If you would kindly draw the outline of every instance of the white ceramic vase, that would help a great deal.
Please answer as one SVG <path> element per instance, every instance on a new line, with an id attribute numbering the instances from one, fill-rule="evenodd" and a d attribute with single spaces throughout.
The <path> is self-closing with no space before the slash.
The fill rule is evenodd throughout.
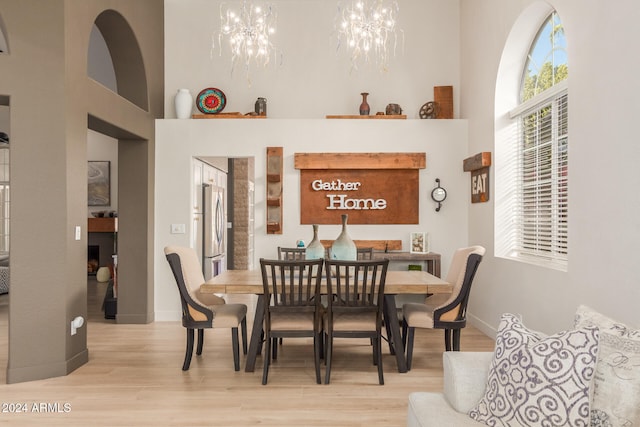
<path id="1" fill-rule="evenodd" d="M 357 249 L 354 241 L 353 241 L 348 233 L 347 226 L 348 214 L 342 214 L 342 229 L 340 234 L 337 239 L 333 243 L 331 249 L 331 258 L 335 260 L 342 260 L 353 261 L 357 260 Z"/>
<path id="2" fill-rule="evenodd" d="M 188 89 L 179 89 L 174 99 L 175 103 L 175 109 L 176 115 L 178 119 L 187 119 L 191 117 L 192 106 L 193 102 L 193 98 Z"/>
<path id="3" fill-rule="evenodd" d="M 314 223 L 313 228 L 313 238 L 305 250 L 305 259 L 309 260 L 313 259 L 324 258 L 325 256 L 325 249 L 318 237 L 318 225 Z"/>

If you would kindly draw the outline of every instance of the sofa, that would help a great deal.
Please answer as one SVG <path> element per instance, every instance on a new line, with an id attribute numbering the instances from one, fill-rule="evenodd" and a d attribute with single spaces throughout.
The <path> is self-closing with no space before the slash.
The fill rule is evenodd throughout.
<path id="1" fill-rule="evenodd" d="M 547 335 L 528 329 L 517 316 L 508 314 L 502 315 L 496 338 L 495 352 L 447 352 L 443 353 L 444 385 L 442 393 L 428 392 L 413 392 L 408 397 L 407 427 L 446 426 L 544 426 L 640 427 L 640 330 L 632 328 L 583 305 L 576 312 L 573 328 L 553 335 Z"/>

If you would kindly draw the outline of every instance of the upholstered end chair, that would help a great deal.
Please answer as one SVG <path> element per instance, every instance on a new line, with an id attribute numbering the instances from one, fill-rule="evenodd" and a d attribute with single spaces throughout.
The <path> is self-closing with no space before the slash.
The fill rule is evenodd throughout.
<path id="1" fill-rule="evenodd" d="M 246 318 L 247 308 L 245 304 L 227 304 L 223 298 L 212 294 L 203 294 L 200 290 L 200 286 L 205 282 L 197 254 L 192 248 L 168 246 L 164 250 L 178 287 L 182 308 L 182 324 L 187 330 L 187 344 L 183 368 L 186 372 L 189 368 L 193 352 L 194 338 L 194 331 L 198 329 L 198 342 L 196 354 L 201 356 L 203 345 L 205 328 L 231 328 L 232 334 L 232 345 L 234 360 L 234 367 L 237 372 L 240 368 L 239 363 L 239 349 L 238 330 L 239 324 L 242 329 L 243 353 L 247 354 L 247 335 Z"/>
<path id="2" fill-rule="evenodd" d="M 407 303 L 403 305 L 403 340 L 406 345 L 407 361 L 407 368 L 411 370 L 415 328 L 444 329 L 445 351 L 460 351 L 460 330 L 466 326 L 466 310 L 474 277 L 485 252 L 485 248 L 481 246 L 473 246 L 465 248 L 459 248 L 455 253 L 445 281 L 453 285 L 452 294 L 445 300 L 438 296 L 433 296 L 426 299 L 425 303 Z"/>

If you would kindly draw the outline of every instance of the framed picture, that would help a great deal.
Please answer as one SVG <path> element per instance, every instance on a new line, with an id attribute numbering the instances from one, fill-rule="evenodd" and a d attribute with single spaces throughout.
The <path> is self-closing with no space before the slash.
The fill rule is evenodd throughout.
<path id="1" fill-rule="evenodd" d="M 110 206 L 110 161 L 88 161 L 88 206 Z"/>
<path id="2" fill-rule="evenodd" d="M 428 253 L 429 251 L 428 237 L 428 233 L 424 232 L 412 232 L 410 235 L 410 253 Z"/>

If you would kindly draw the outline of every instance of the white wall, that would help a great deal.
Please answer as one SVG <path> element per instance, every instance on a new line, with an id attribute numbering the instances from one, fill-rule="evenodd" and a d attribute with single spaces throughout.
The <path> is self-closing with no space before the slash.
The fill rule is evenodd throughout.
<path id="1" fill-rule="evenodd" d="M 299 172 L 293 168 L 293 153 L 301 152 L 427 152 L 427 169 L 420 171 L 420 221 L 418 225 L 350 226 L 351 237 L 361 239 L 402 239 L 406 250 L 410 231 L 430 232 L 432 250 L 443 254 L 443 274 L 447 271 L 451 253 L 458 247 L 467 244 L 469 177 L 462 170 L 462 160 L 470 155 L 467 148 L 467 122 L 459 120 L 435 121 L 416 120 L 420 106 L 433 99 L 433 86 L 450 85 L 454 86 L 454 113 L 457 118 L 459 109 L 460 54 L 459 0 L 400 1 L 398 27 L 404 31 L 404 45 L 400 42 L 386 72 L 364 67 L 350 74 L 350 62 L 343 51 L 336 53 L 337 41 L 333 34 L 338 2 L 323 0 L 275 0 L 270 2 L 278 11 L 278 27 L 274 42 L 283 55 L 282 64 L 273 61 L 266 70 L 252 69 L 249 82 L 239 65 L 232 76 L 229 51 L 210 50 L 213 36 L 217 45 L 221 0 L 165 0 L 165 118 L 175 118 L 173 100 L 178 88 L 188 88 L 194 97 L 205 87 L 218 87 L 228 96 L 225 112 L 253 112 L 256 97 L 267 97 L 268 116 L 267 120 L 159 120 L 156 127 L 155 316 L 157 320 L 178 319 L 180 310 L 175 284 L 162 250 L 168 244 L 190 245 L 188 235 L 169 234 L 171 223 L 189 224 L 190 160 L 192 156 L 256 157 L 256 257 L 274 257 L 277 245 L 293 245 L 297 239 L 311 240 L 312 227 L 299 225 Z M 265 229 L 265 151 L 267 146 L 283 146 L 285 155 L 284 230 L 282 235 L 267 235 Z M 371 112 L 384 111 L 388 103 L 398 103 L 410 119 L 405 121 L 385 121 L 325 120 L 325 115 L 358 113 L 362 92 L 369 92 Z M 429 196 L 436 177 L 448 191 L 448 198 L 439 214 Z M 334 239 L 339 233 L 339 226 L 320 226 L 320 238 Z M 226 2 L 230 7 L 241 2 Z"/>
<path id="2" fill-rule="evenodd" d="M 640 89 L 640 61 L 635 53 L 640 35 L 640 7 L 634 0 L 623 0 L 615 2 L 557 0 L 549 2 L 556 8 L 564 25 L 568 46 L 569 75 L 570 193 L 569 216 L 570 255 L 568 272 L 564 273 L 493 257 L 494 203 L 469 205 L 469 240 L 486 246 L 488 250 L 475 282 L 470 305 L 473 322 L 491 334 L 502 312 L 519 312 L 530 327 L 550 333 L 571 326 L 576 307 L 583 303 L 628 323 L 638 325 L 637 302 L 640 298 L 640 280 L 637 243 L 640 239 L 639 213 L 640 209 L 640 174 L 637 169 L 640 156 L 636 124 L 640 111 L 637 100 Z M 469 152 L 494 151 L 494 115 L 496 76 L 504 45 L 516 19 L 534 1 L 494 0 L 461 0 L 461 61 L 462 69 L 461 92 L 461 117 L 469 120 Z"/>
<path id="3" fill-rule="evenodd" d="M 399 1 L 398 27 L 404 31 L 405 46 L 399 41 L 396 56 L 391 58 L 388 71 L 382 73 L 376 68 L 361 67 L 358 71 L 350 73 L 350 62 L 342 50 L 336 53 L 337 40 L 333 34 L 338 0 L 278 0 L 268 1 L 277 9 L 278 23 L 274 41 L 282 55 L 282 62 L 273 60 L 266 70 L 251 70 L 251 84 L 238 65 L 231 76 L 231 63 L 227 45 L 221 57 L 219 49 L 211 50 L 212 36 L 217 44 L 220 25 L 220 3 L 235 6 L 242 3 L 216 0 L 165 0 L 165 118 L 176 118 L 173 100 L 178 88 L 188 88 L 195 98 L 200 90 L 209 87 L 217 87 L 226 94 L 228 102 L 224 112 L 252 112 L 257 97 L 267 97 L 269 118 L 322 118 L 328 114 L 357 114 L 362 92 L 369 92 L 369 102 L 372 112 L 383 111 L 388 103 L 398 103 L 410 118 L 417 118 L 420 106 L 433 99 L 433 86 L 454 85 L 454 109 L 458 110 L 459 56 L 459 0 L 423 0 Z"/>
<path id="4" fill-rule="evenodd" d="M 349 232 L 353 239 L 402 239 L 404 249 L 408 251 L 409 233 L 413 231 L 426 231 L 430 233 L 432 251 L 442 253 L 443 275 L 447 272 L 453 250 L 467 244 L 468 202 L 470 198 L 469 174 L 462 171 L 462 163 L 467 154 L 467 123 L 463 120 L 384 120 L 376 121 L 309 119 L 221 120 L 173 120 L 156 121 L 155 268 L 155 320 L 177 320 L 180 316 L 180 307 L 175 283 L 162 249 L 168 245 L 189 245 L 191 177 L 191 157 L 199 156 L 255 157 L 255 265 L 260 257 L 275 258 L 277 246 L 293 246 L 298 238 L 309 242 L 312 236 L 311 225 L 300 225 L 300 202 L 299 171 L 294 168 L 294 154 L 308 152 L 427 152 L 427 167 L 419 172 L 420 188 L 419 225 L 349 225 Z M 266 149 L 267 145 L 284 147 L 283 235 L 266 235 Z M 440 212 L 435 212 L 435 204 L 430 198 L 430 193 L 435 185 L 435 178 L 439 178 L 449 194 Z M 340 232 L 340 225 L 320 225 L 320 239 L 334 239 Z M 187 234 L 170 234 L 171 224 L 186 224 Z M 398 183 L 398 191 L 402 191 L 402 183 Z"/>
<path id="5" fill-rule="evenodd" d="M 283 65 L 252 73 L 251 86 L 240 71 L 230 77 L 229 55 L 211 51 L 211 36 L 218 37 L 220 0 L 166 0 L 165 117 L 174 117 L 173 98 L 178 88 L 189 88 L 194 96 L 203 88 L 213 86 L 222 89 L 228 96 L 227 111 L 251 112 L 257 96 L 267 97 L 269 118 L 265 121 L 188 121 L 166 120 L 157 122 L 156 269 L 156 319 L 174 317 L 178 299 L 161 248 L 166 244 L 185 244 L 187 236 L 167 234 L 172 221 L 188 223 L 188 163 L 191 155 L 221 155 L 256 156 L 256 177 L 263 180 L 264 150 L 268 145 L 284 146 L 286 155 L 285 235 L 268 237 L 258 222 L 256 256 L 268 255 L 275 246 L 310 237 L 311 230 L 298 225 L 297 172 L 292 169 L 292 153 L 306 151 L 426 151 L 428 167 L 421 174 L 421 209 L 419 229 L 432 232 L 432 248 L 444 255 L 443 268 L 448 266 L 447 257 L 453 248 L 466 243 L 483 245 L 489 249 L 476 278 L 470 305 L 471 322 L 492 335 L 502 312 L 520 312 L 529 326 L 549 332 L 570 326 L 577 304 L 584 303 L 634 325 L 640 323 L 633 304 L 640 299 L 636 243 L 640 238 L 638 223 L 640 175 L 637 170 L 640 148 L 634 126 L 639 115 L 640 69 L 635 41 L 640 39 L 640 8 L 635 1 L 551 0 L 564 23 L 568 42 L 570 74 L 570 250 L 569 271 L 565 273 L 493 258 L 494 203 L 469 204 L 468 175 L 461 172 L 462 159 L 482 151 L 494 152 L 494 112 L 497 72 L 503 48 L 514 22 L 532 0 L 400 1 L 400 26 L 405 30 L 405 53 L 392 59 L 388 73 L 363 70 L 349 74 L 349 61 L 335 51 L 335 39 L 331 34 L 337 2 L 322 0 L 273 0 L 279 15 L 277 44 L 284 54 Z M 455 129 L 442 130 L 435 122 L 372 123 L 362 124 L 321 120 L 327 114 L 355 114 L 360 101 L 359 92 L 368 91 L 372 111 L 381 111 L 390 101 L 400 104 L 411 119 L 416 117 L 420 105 L 433 99 L 433 85 L 454 85 L 455 115 L 467 120 L 447 123 Z M 441 177 L 450 194 L 441 214 L 435 214 L 427 198 L 435 177 Z M 414 227 L 374 227 L 375 236 L 405 237 Z M 350 227 L 355 238 L 370 233 L 372 229 L 358 226 Z M 337 228 L 321 227 L 321 236 L 337 236 Z M 264 221 L 263 200 L 258 202 L 256 219 Z M 256 196 L 264 195 L 264 182 L 257 182 Z"/>

